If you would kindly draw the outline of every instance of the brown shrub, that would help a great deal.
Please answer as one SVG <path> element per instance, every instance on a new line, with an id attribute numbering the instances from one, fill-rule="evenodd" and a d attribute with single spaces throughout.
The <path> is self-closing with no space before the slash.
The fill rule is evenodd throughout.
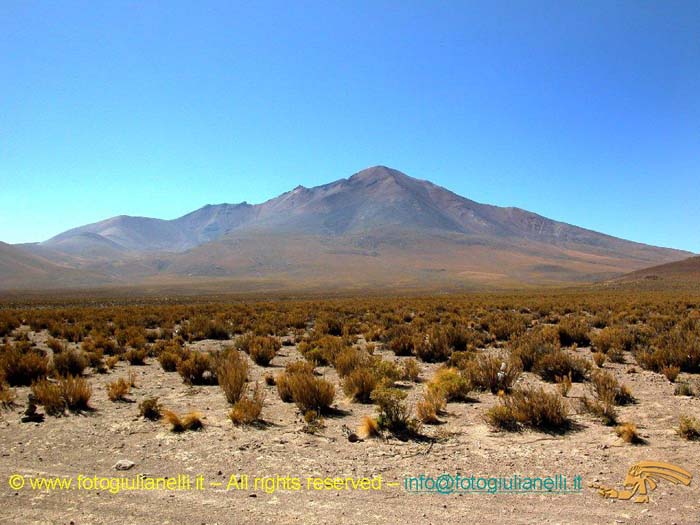
<path id="1" fill-rule="evenodd" d="M 661 373 L 673 384 L 680 373 L 680 367 L 671 365 L 669 366 L 665 366 L 661 369 Z"/>
<path id="2" fill-rule="evenodd" d="M 561 350 L 542 356 L 537 362 L 534 370 L 544 381 L 554 382 L 557 377 L 569 376 L 573 382 L 580 382 L 584 380 L 588 374 L 591 368 L 590 363 L 584 359 L 579 357 L 571 355 Z"/>
<path id="3" fill-rule="evenodd" d="M 513 391 L 510 395 L 501 395 L 501 404 L 494 407 L 486 413 L 486 419 L 493 427 L 502 430 L 513 431 L 518 429 L 522 426 L 549 432 L 563 432 L 570 428 L 571 422 L 568 417 L 568 410 L 562 398 L 555 393 L 549 392 L 542 388 L 528 388 Z"/>
<path id="4" fill-rule="evenodd" d="M 178 433 L 186 431 L 195 431 L 203 428 L 203 423 L 201 420 L 201 414 L 197 412 L 191 412 L 186 414 L 181 417 L 172 411 L 168 410 L 163 410 L 163 416 L 166 422 L 171 425 L 171 431 Z"/>
<path id="5" fill-rule="evenodd" d="M 76 376 L 69 376 L 61 379 L 59 384 L 66 407 L 73 412 L 90 410 L 89 401 L 92 394 L 92 388 L 86 379 Z"/>
<path id="6" fill-rule="evenodd" d="M 126 351 L 124 355 L 124 359 L 129 362 L 130 365 L 141 366 L 145 364 L 145 359 L 148 355 L 148 351 L 144 348 L 140 349 L 130 349 Z"/>
<path id="7" fill-rule="evenodd" d="M 479 389 L 489 391 L 494 394 L 502 391 L 508 393 L 520 375 L 521 372 L 520 363 L 513 360 L 507 360 L 499 356 L 482 354 L 478 356 L 469 369 L 469 377 L 473 386 Z"/>
<path id="8" fill-rule="evenodd" d="M 511 340 L 512 357 L 519 360 L 524 371 L 530 371 L 541 357 L 554 352 L 560 349 L 560 345 L 559 334 L 557 328 L 553 326 L 539 326 L 523 334 L 518 337 Z"/>
<path id="9" fill-rule="evenodd" d="M 681 437 L 687 440 L 695 441 L 700 440 L 700 421 L 695 417 L 685 415 L 681 415 L 679 422 L 679 427 L 678 432 Z"/>
<path id="10" fill-rule="evenodd" d="M 237 351 L 230 351 L 221 361 L 217 370 L 218 382 L 224 392 L 227 401 L 231 404 L 237 403 L 241 398 L 244 393 L 249 370 L 248 363 L 245 357 Z"/>
<path id="11" fill-rule="evenodd" d="M 109 400 L 114 402 L 119 401 L 125 401 L 127 396 L 131 390 L 131 384 L 129 380 L 120 377 L 117 381 L 111 382 L 107 384 L 107 393 Z"/>
<path id="12" fill-rule="evenodd" d="M 427 385 L 429 391 L 433 390 L 435 395 L 441 397 L 447 401 L 472 401 L 469 395 L 473 388 L 470 380 L 465 374 L 454 368 L 448 367 L 441 367 L 435 373 Z"/>
<path id="13" fill-rule="evenodd" d="M 416 405 L 416 411 L 418 419 L 423 423 L 430 424 L 435 424 L 439 423 L 438 414 L 444 410 L 446 406 L 446 401 L 444 396 L 440 390 L 428 388 L 425 392 L 423 398 Z"/>
<path id="14" fill-rule="evenodd" d="M 268 366 L 269 364 L 281 347 L 281 344 L 278 338 L 267 336 L 254 336 L 250 342 L 249 347 L 249 354 L 255 363 L 261 366 Z"/>
<path id="15" fill-rule="evenodd" d="M 0 370 L 8 383 L 12 386 L 29 386 L 35 381 L 46 376 L 48 372 L 48 359 L 44 356 L 32 351 L 24 353 L 15 348 L 11 348 L 6 345 L 2 354 L 0 354 Z"/>
<path id="16" fill-rule="evenodd" d="M 188 357 L 179 361 L 177 365 L 177 371 L 183 379 L 184 382 L 189 385 L 212 385 L 217 383 L 217 377 L 214 368 L 215 365 L 210 355 L 198 352 L 191 352 Z"/>
<path id="17" fill-rule="evenodd" d="M 53 356 L 53 369 L 59 376 L 80 376 L 88 364 L 88 360 L 84 352 L 73 350 L 68 350 Z"/>
<path id="18" fill-rule="evenodd" d="M 618 437 L 622 438 L 624 442 L 632 444 L 640 444 L 644 442 L 638 432 L 636 425 L 630 422 L 626 422 L 616 427 L 615 431 Z"/>
<path id="19" fill-rule="evenodd" d="M 335 367 L 338 375 L 342 378 L 348 375 L 356 369 L 363 366 L 367 366 L 369 362 L 369 354 L 362 350 L 350 347 L 340 351 L 335 360 Z"/>
<path id="20" fill-rule="evenodd" d="M 379 385 L 379 378 L 373 369 L 366 367 L 361 367 L 353 370 L 347 375 L 343 381 L 343 391 L 355 401 L 361 403 L 369 403 L 372 391 Z"/>
<path id="21" fill-rule="evenodd" d="M 33 384 L 31 389 L 38 403 L 44 406 L 45 411 L 47 415 L 56 416 L 63 414 L 66 406 L 61 387 L 59 383 L 55 382 L 51 382 L 46 379 L 41 379 Z"/>
<path id="22" fill-rule="evenodd" d="M 359 436 L 363 439 L 367 439 L 371 437 L 379 436 L 379 425 L 376 419 L 369 416 L 363 416 L 357 432 Z"/>
<path id="23" fill-rule="evenodd" d="M 229 414 L 229 417 L 235 425 L 245 424 L 250 424 L 259 420 L 262 410 L 264 402 L 264 392 L 256 382 L 252 393 L 239 399 L 233 406 Z"/>
<path id="24" fill-rule="evenodd" d="M 416 356 L 425 362 L 442 362 L 448 360 L 452 352 L 446 332 L 441 326 L 432 326 L 428 333 L 421 336 L 417 336 L 414 341 L 414 351 Z"/>
<path id="25" fill-rule="evenodd" d="M 327 413 L 335 397 L 335 389 L 332 384 L 325 380 L 303 373 L 295 373 L 288 376 L 290 392 L 293 400 L 299 408 L 302 413 L 312 410 L 320 414 Z"/>
<path id="26" fill-rule="evenodd" d="M 634 398 L 626 385 L 620 385 L 613 374 L 605 371 L 597 371 L 591 375 L 591 384 L 597 399 L 603 403 L 615 405 L 626 405 L 634 402 Z"/>
<path id="27" fill-rule="evenodd" d="M 407 381 L 418 382 L 421 370 L 420 366 L 416 359 L 412 358 L 404 360 L 400 378 Z"/>
<path id="28" fill-rule="evenodd" d="M 575 344 L 579 346 L 588 346 L 590 343 L 590 327 L 586 321 L 579 317 L 566 317 L 559 323 L 558 327 L 560 342 L 562 346 L 571 346 Z"/>
<path id="29" fill-rule="evenodd" d="M 139 413 L 141 417 L 151 420 L 158 420 L 162 418 L 161 407 L 158 401 L 159 397 L 151 397 L 143 400 L 139 405 Z"/>

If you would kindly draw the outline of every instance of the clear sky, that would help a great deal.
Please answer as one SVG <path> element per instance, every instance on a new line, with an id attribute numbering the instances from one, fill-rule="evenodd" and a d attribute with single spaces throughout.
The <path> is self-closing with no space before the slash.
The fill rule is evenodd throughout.
<path id="1" fill-rule="evenodd" d="M 0 4 L 0 240 L 12 243 L 43 240 L 66 229 L 119 214 L 174 218 L 210 202 L 261 202 L 298 185 L 313 186 L 341 178 L 372 165 L 383 164 L 436 183 L 479 202 L 524 208 L 555 219 L 642 242 L 700 251 L 700 1 L 478 1 L 166 2 L 84 1 L 41 2 L 3 0 Z"/>

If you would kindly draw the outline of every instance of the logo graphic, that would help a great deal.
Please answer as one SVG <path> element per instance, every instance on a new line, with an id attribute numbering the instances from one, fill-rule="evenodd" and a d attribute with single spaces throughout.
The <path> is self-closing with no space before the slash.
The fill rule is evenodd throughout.
<path id="1" fill-rule="evenodd" d="M 601 496 L 608 499 L 629 500 L 633 498 L 635 503 L 649 503 L 649 492 L 655 490 L 660 480 L 667 480 L 674 484 L 690 485 L 693 476 L 684 469 L 672 464 L 654 461 L 641 461 L 630 468 L 624 480 L 624 491 L 598 485 L 591 485 L 592 488 L 596 488 Z"/>

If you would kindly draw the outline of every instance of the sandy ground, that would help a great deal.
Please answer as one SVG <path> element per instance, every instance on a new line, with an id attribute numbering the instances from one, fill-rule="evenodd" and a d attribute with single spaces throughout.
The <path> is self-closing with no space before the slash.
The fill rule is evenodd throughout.
<path id="1" fill-rule="evenodd" d="M 362 416 L 374 413 L 374 406 L 351 403 L 338 387 L 336 405 L 341 415 L 325 419 L 325 428 L 313 435 L 304 431 L 304 423 L 293 404 L 284 404 L 269 385 L 263 415 L 266 426 L 237 428 L 227 418 L 228 406 L 218 386 L 187 387 L 177 373 L 165 373 L 153 358 L 145 366 L 132 367 L 138 382 L 131 395 L 132 403 L 113 403 L 106 398 L 105 383 L 127 375 L 127 364 L 121 363 L 108 375 L 86 375 L 93 386 L 92 413 L 48 418 L 42 423 L 20 423 L 29 388 L 17 388 L 17 406 L 0 412 L 0 467 L 2 523 L 131 523 L 193 523 L 197 524 L 290 523 L 570 523 L 593 524 L 611 523 L 700 524 L 700 443 L 684 441 L 675 432 L 680 414 L 700 414 L 700 399 L 673 396 L 673 386 L 663 376 L 647 372 L 628 374 L 629 365 L 606 364 L 632 391 L 639 403 L 620 409 L 620 420 L 636 422 L 647 443 L 643 445 L 624 444 L 613 431 L 588 415 L 574 414 L 577 429 L 560 437 L 535 432 L 495 433 L 483 422 L 483 413 L 498 400 L 492 394 L 480 394 L 476 403 L 450 403 L 443 425 L 423 427 L 427 440 L 403 442 L 393 438 L 349 442 L 346 429 L 356 430 Z M 565 494 L 414 494 L 402 488 L 405 476 L 438 476 L 445 473 L 466 476 L 546 476 L 559 474 L 582 477 L 582 492 Z M 32 490 L 30 480 L 35 477 L 62 476 L 76 478 L 80 476 L 134 477 L 142 473 L 153 477 L 202 476 L 203 490 L 110 492 L 106 490 Z M 696 476 L 689 487 L 661 481 L 645 504 L 604 499 L 588 484 L 599 483 L 620 489 L 628 468 L 641 460 L 658 460 L 680 465 Z M 173 434 L 164 423 L 144 420 L 138 416 L 138 401 L 156 395 L 164 406 L 177 412 L 199 410 L 204 416 L 205 429 L 197 432 Z M 307 477 L 370 477 L 382 476 L 382 490 L 312 490 L 305 487 Z M 251 486 L 255 477 L 288 476 L 301 478 L 302 490 L 277 490 L 269 493 L 259 487 L 226 490 L 230 477 L 248 474 Z M 261 379 L 265 371 L 280 372 L 286 362 L 300 358 L 295 348 L 286 345 L 267 370 L 253 365 L 253 376 Z M 219 348 L 232 342 L 201 341 L 192 346 L 204 349 Z M 569 395 L 573 407 L 586 388 L 576 383 Z M 129 471 L 116 471 L 113 466 L 123 458 L 136 463 Z M 8 485 L 11 475 L 21 475 L 25 486 L 15 491 Z M 420 384 L 410 387 L 409 400 L 414 401 L 426 386 Z M 319 368 L 326 378 L 339 384 L 333 369 Z M 436 365 L 423 365 L 422 378 L 428 379 Z M 519 381 L 538 382 L 531 374 L 524 374 Z M 45 334 L 31 334 L 36 341 L 45 341 Z M 697 385 L 699 377 L 680 377 Z M 580 355 L 590 356 L 590 350 L 578 349 Z"/>

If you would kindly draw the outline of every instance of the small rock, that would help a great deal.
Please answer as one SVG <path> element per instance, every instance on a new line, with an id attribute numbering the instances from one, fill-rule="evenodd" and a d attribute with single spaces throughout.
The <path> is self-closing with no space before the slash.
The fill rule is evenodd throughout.
<path id="1" fill-rule="evenodd" d="M 116 470 L 122 470 L 120 471 L 128 470 L 134 467 L 135 466 L 135 462 L 129 460 L 123 459 L 117 462 L 113 467 Z"/>

